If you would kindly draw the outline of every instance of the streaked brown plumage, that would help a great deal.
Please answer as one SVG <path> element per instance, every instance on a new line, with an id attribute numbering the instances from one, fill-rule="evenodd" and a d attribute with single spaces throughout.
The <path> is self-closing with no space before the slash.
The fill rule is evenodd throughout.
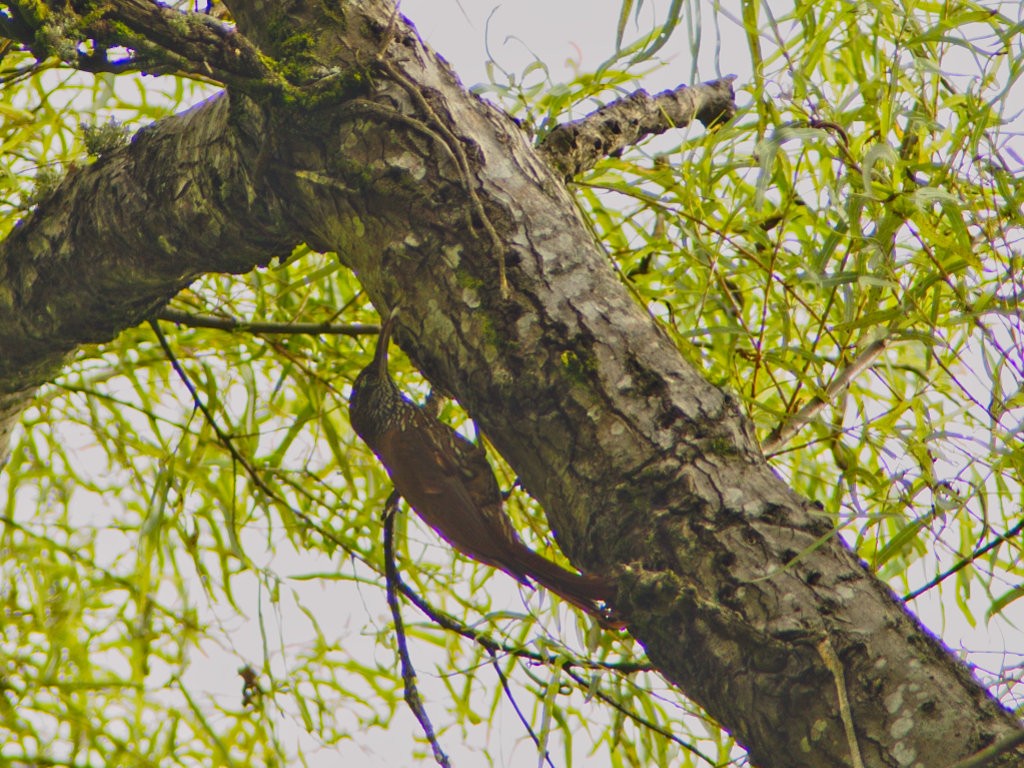
<path id="1" fill-rule="evenodd" d="M 356 378 L 350 400 L 350 421 L 357 434 L 367 443 L 384 465 L 397 491 L 427 524 L 455 548 L 471 558 L 504 571 L 526 586 L 536 581 L 565 600 L 600 619 L 605 625 L 618 626 L 605 606 L 615 593 L 603 578 L 571 572 L 537 554 L 521 541 L 503 509 L 500 489 L 482 447 L 474 444 L 406 397 L 393 382 L 388 371 L 388 347 L 395 316 L 394 312 L 382 327 L 374 359 Z"/>

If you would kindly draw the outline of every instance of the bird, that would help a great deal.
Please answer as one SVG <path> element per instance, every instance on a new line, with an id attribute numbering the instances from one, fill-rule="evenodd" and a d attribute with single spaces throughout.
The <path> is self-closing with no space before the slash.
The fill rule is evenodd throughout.
<path id="1" fill-rule="evenodd" d="M 600 621 L 604 627 L 621 628 L 610 606 L 615 590 L 608 580 L 595 575 L 575 573 L 543 557 L 522 542 L 503 506 L 503 496 L 482 444 L 473 443 L 404 394 L 391 378 L 388 366 L 388 349 L 398 310 L 393 311 L 381 327 L 373 359 L 356 377 L 349 399 L 349 420 L 356 434 L 366 443 L 384 466 L 397 492 L 429 527 L 454 548 L 470 558 L 503 571 L 524 586 L 532 587 L 534 581 Z"/>

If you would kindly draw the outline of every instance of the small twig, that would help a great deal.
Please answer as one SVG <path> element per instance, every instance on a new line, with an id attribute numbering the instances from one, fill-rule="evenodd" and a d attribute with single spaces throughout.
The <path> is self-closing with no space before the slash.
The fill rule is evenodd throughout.
<path id="1" fill-rule="evenodd" d="M 577 683 L 582 690 L 586 691 L 637 724 L 655 732 L 703 760 L 715 768 L 720 768 L 728 763 L 719 763 L 714 760 L 695 745 L 680 738 L 670 731 L 632 711 L 595 686 L 591 686 L 588 681 L 581 677 L 579 673 L 563 666 L 563 670 Z"/>
<path id="2" fill-rule="evenodd" d="M 1024 730 L 1021 730 L 979 751 L 967 758 L 947 767 L 950 768 L 983 768 L 991 764 L 997 758 L 1009 752 L 1024 743 Z"/>
<path id="3" fill-rule="evenodd" d="M 438 765 L 450 768 L 450 761 L 438 741 L 432 725 L 416 686 L 416 673 L 409 655 L 404 627 L 397 595 L 399 581 L 394 552 L 394 520 L 398 507 L 398 495 L 394 491 L 385 504 L 384 521 L 384 552 L 387 600 L 393 619 L 404 687 L 404 698 L 423 730 L 432 748 L 434 758 Z"/>
<path id="4" fill-rule="evenodd" d="M 506 676 L 501 669 L 497 659 L 497 653 L 492 649 L 488 648 L 487 652 L 491 659 L 491 663 L 497 674 L 501 683 L 504 693 L 527 732 L 539 750 L 541 749 L 541 742 L 527 719 L 521 711 L 512 693 Z M 552 768 L 554 767 L 547 749 L 543 751 L 543 759 Z"/>
<path id="5" fill-rule="evenodd" d="M 865 768 L 857 739 L 853 721 L 843 667 L 827 635 L 817 646 L 818 652 L 826 667 L 832 675 L 837 693 L 840 716 L 844 729 L 850 753 L 853 768 Z"/>
<path id="6" fill-rule="evenodd" d="M 625 675 L 651 671 L 655 669 L 650 663 L 625 662 L 621 663 L 595 662 L 584 660 L 566 660 L 564 656 L 544 655 L 515 646 L 511 646 L 497 641 L 485 634 L 460 622 L 450 615 L 432 606 L 401 580 L 399 575 L 398 580 L 399 590 L 429 619 L 442 628 L 456 633 L 478 644 L 488 651 L 492 650 L 545 665 L 562 663 L 564 668 L 601 669 Z"/>
<path id="7" fill-rule="evenodd" d="M 234 445 L 231 437 L 221 429 L 207 406 L 201 399 L 196 388 L 173 352 L 157 321 L 151 319 L 149 323 L 157 338 L 160 345 L 175 371 L 188 390 L 195 406 L 199 409 L 217 437 L 218 441 L 227 449 L 233 460 L 241 466 L 252 481 L 255 487 L 269 499 L 277 503 L 323 537 L 344 551 L 348 551 L 346 544 L 307 515 L 293 507 L 266 483 L 251 463 Z"/>
<path id="8" fill-rule="evenodd" d="M 202 314 L 193 314 L 169 308 L 165 308 L 157 315 L 157 319 L 189 327 L 214 329 L 235 332 L 247 332 L 261 334 L 345 335 L 349 336 L 372 335 L 379 333 L 380 327 L 374 324 L 291 323 L 279 323 L 260 321 L 246 321 L 230 317 L 220 317 Z"/>
<path id="9" fill-rule="evenodd" d="M 921 587 L 908 593 L 903 596 L 903 601 L 908 602 L 918 597 L 925 592 L 933 588 L 986 554 L 993 549 L 1024 531 L 1024 519 L 1007 531 L 1001 534 L 987 544 L 979 548 Z"/>
<path id="10" fill-rule="evenodd" d="M 273 493 L 258 476 L 247 460 L 235 447 L 230 436 L 221 429 L 207 406 L 199 396 L 198 391 L 171 348 L 156 320 L 150 320 L 149 323 L 157 338 L 160 345 L 176 373 L 188 390 L 195 406 L 200 410 L 221 443 L 226 447 L 233 459 L 240 464 L 250 472 L 254 482 L 268 495 L 273 496 Z"/>
<path id="11" fill-rule="evenodd" d="M 837 397 L 840 392 L 849 386 L 853 379 L 869 367 L 887 347 L 891 341 L 887 338 L 874 342 L 866 347 L 860 355 L 848 365 L 842 369 L 825 390 L 824 397 L 814 397 L 797 412 L 773 430 L 761 445 L 765 455 L 774 453 L 793 437 L 799 430 L 809 423 Z"/>

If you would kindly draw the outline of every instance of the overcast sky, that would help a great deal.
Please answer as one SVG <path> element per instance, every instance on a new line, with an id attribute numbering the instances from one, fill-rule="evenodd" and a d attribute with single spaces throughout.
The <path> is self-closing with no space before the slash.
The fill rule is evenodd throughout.
<path id="1" fill-rule="evenodd" d="M 572 62 L 583 70 L 592 69 L 613 55 L 621 0 L 522 0 L 500 4 L 492 0 L 402 0 L 401 10 L 416 26 L 423 37 L 435 50 L 451 62 L 466 86 L 486 81 L 488 52 L 502 68 L 519 73 L 536 57 L 548 65 L 555 80 L 572 78 Z M 739 25 L 719 19 L 723 26 L 716 31 L 710 15 L 698 20 L 699 3 L 686 3 L 683 7 L 695 9 L 683 18 L 703 30 L 700 38 L 697 74 L 699 80 L 709 80 L 727 74 L 748 75 L 750 62 L 717 51 L 718 38 L 735 43 L 725 50 L 742 50 L 743 40 Z M 658 56 L 667 65 L 644 76 L 644 87 L 651 91 L 669 88 L 691 81 L 693 55 L 686 20 Z M 669 3 L 664 0 L 646 0 L 637 18 L 632 14 L 623 38 L 628 43 L 663 22 Z M 720 71 L 719 60 L 727 62 Z"/>

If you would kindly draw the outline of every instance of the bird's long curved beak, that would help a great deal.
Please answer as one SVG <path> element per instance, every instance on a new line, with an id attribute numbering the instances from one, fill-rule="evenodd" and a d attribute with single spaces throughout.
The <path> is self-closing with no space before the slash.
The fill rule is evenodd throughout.
<path id="1" fill-rule="evenodd" d="M 399 313 L 399 307 L 395 306 L 390 313 L 382 325 L 378 340 L 373 363 L 376 367 L 378 375 L 383 378 L 388 377 L 388 350 L 391 336 L 394 326 L 395 321 Z"/>

